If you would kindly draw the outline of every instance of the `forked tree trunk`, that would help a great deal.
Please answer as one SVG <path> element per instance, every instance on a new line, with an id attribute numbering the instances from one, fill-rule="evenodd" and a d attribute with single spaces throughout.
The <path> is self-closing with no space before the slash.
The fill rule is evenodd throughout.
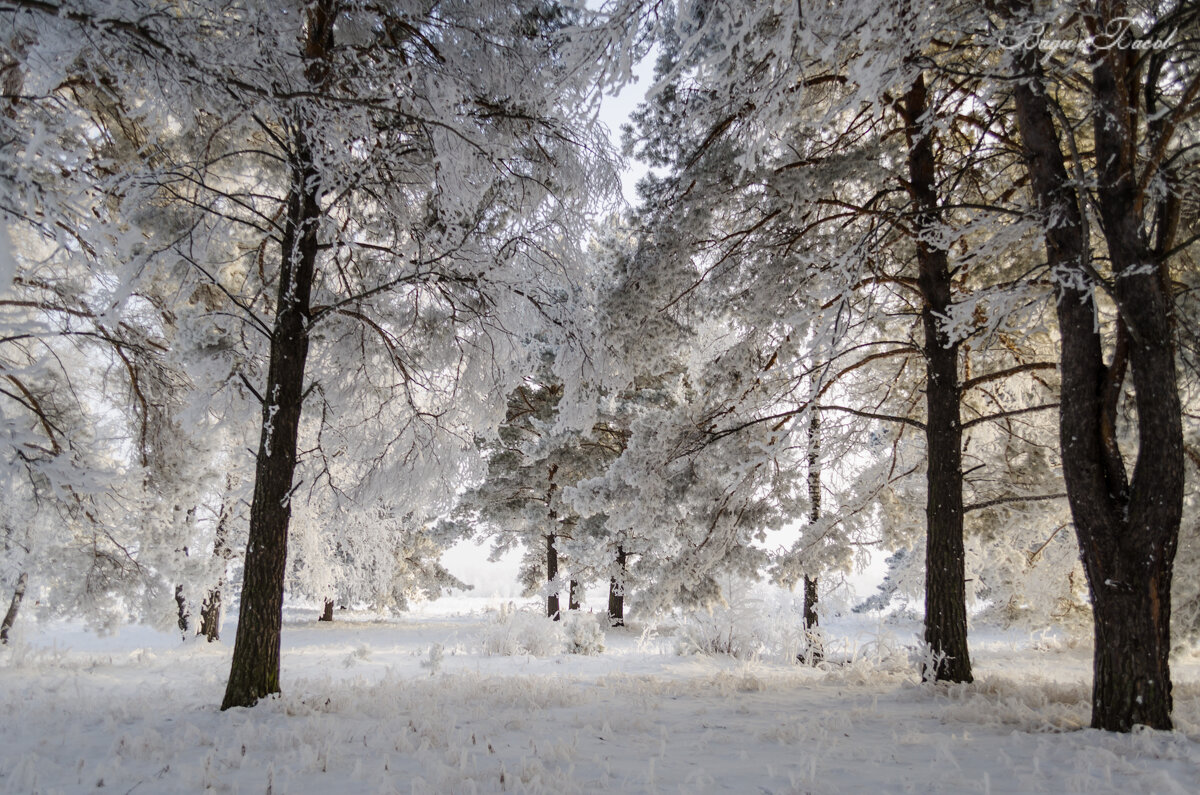
<path id="1" fill-rule="evenodd" d="M 1126 731 L 1136 723 L 1171 729 L 1172 685 L 1169 671 L 1171 587 L 1184 494 L 1184 462 L 1181 408 L 1177 383 L 1171 302 L 1165 257 L 1170 247 L 1169 234 L 1160 251 L 1151 251 L 1140 208 L 1146 197 L 1139 194 L 1136 171 L 1137 98 L 1126 93 L 1141 55 L 1126 47 L 1097 52 L 1092 83 L 1096 106 L 1094 132 L 1097 147 L 1099 209 L 1115 279 L 1114 292 L 1123 329 L 1128 332 L 1128 359 L 1134 390 L 1140 448 L 1131 483 L 1122 466 L 1115 471 L 1120 483 L 1115 502 L 1097 502 L 1110 508 L 1110 522 L 1086 522 L 1093 539 L 1084 561 L 1093 585 L 1093 605 L 1104 617 L 1104 625 L 1096 628 L 1095 688 L 1093 726 Z M 1110 380 L 1112 398 L 1103 408 L 1101 432 L 1112 434 L 1111 454 L 1121 460 L 1114 431 L 1117 402 L 1125 367 Z M 1125 18 L 1124 3 L 1111 4 L 1109 22 Z M 1160 217 L 1160 231 L 1172 224 Z M 1095 509 L 1091 498 L 1083 502 Z"/>
<path id="2" fill-rule="evenodd" d="M 608 602 L 608 614 L 610 626 L 616 627 L 625 626 L 624 617 L 624 581 L 626 569 L 626 552 L 623 546 L 618 545 L 616 559 L 618 574 L 610 579 L 610 586 Z"/>
<path id="3" fill-rule="evenodd" d="M 325 599 L 323 605 L 323 610 L 317 621 L 329 622 L 333 622 L 334 601 L 329 599 Z"/>
<path id="4" fill-rule="evenodd" d="M 1037 54 L 1026 50 L 1014 50 L 1014 98 L 1031 187 L 1044 221 L 1046 249 L 1057 292 L 1057 313 L 1062 340 L 1060 432 L 1064 477 L 1092 600 L 1095 637 L 1092 728 L 1127 732 L 1139 723 L 1157 729 L 1171 729 L 1172 700 L 1169 658 L 1170 589 L 1183 497 L 1183 447 L 1168 294 L 1155 263 L 1163 252 L 1150 252 L 1140 214 L 1141 198 L 1135 184 L 1136 135 L 1128 70 L 1137 53 L 1114 47 L 1097 53 L 1092 78 L 1100 214 L 1114 277 L 1113 295 L 1119 312 L 1113 361 L 1105 366 L 1097 317 L 1087 235 L 1075 187 L 1070 180 Z M 1127 366 L 1132 372 L 1137 412 L 1138 453 L 1132 482 L 1128 478 L 1115 434 L 1115 415 Z M 1028 6 L 1016 0 L 1001 10 L 1019 18 Z M 1121 10 L 1105 6 L 1114 17 L 1097 21 L 1101 31 Z"/>
<path id="5" fill-rule="evenodd" d="M 10 632 L 15 622 L 26 591 L 28 578 L 26 572 L 21 572 L 18 577 L 11 601 L 2 623 L 0 623 L 0 644 L 7 644 Z"/>
<path id="6" fill-rule="evenodd" d="M 251 706 L 264 696 L 279 692 L 280 651 L 283 597 L 288 534 L 305 368 L 309 347 L 308 324 L 318 245 L 320 175 L 301 120 L 296 118 L 293 139 L 292 176 L 284 220 L 276 313 L 270 344 L 270 355 L 264 401 L 242 595 L 231 670 L 222 707 Z M 331 0 L 322 0 L 308 7 L 306 25 L 306 75 L 311 86 L 321 85 L 328 67 L 323 59 L 333 42 L 334 4 Z"/>
<path id="7" fill-rule="evenodd" d="M 923 351 L 926 364 L 926 417 L 925 426 L 927 469 L 926 543 L 926 574 L 924 636 L 930 652 L 929 662 L 921 674 L 925 680 L 972 682 L 967 636 L 961 452 L 960 389 L 958 378 L 959 342 L 949 339 L 940 324 L 952 307 L 951 276 L 946 248 L 937 244 L 942 218 L 936 190 L 936 168 L 931 111 L 923 75 L 918 75 L 904 97 L 903 111 L 908 152 L 909 188 L 914 208 L 913 231 L 917 250 L 918 286 L 922 296 Z"/>
<path id="8" fill-rule="evenodd" d="M 576 580 L 572 579 L 569 584 L 569 592 L 568 609 L 572 611 L 577 611 L 581 609 L 580 594 L 580 588 L 579 584 Z"/>

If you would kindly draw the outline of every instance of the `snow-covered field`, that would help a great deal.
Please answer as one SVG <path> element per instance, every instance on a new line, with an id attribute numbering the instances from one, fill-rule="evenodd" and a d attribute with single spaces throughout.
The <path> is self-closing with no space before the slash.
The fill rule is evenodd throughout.
<path id="1" fill-rule="evenodd" d="M 501 619 L 461 601 L 430 605 L 407 619 L 387 622 L 340 614 L 333 625 L 316 623 L 314 611 L 290 611 L 284 631 L 283 695 L 249 710 L 217 711 L 231 654 L 231 643 L 179 642 L 177 636 L 134 627 L 103 639 L 63 623 L 25 628 L 15 645 L 0 652 L 0 793 L 138 793 L 218 791 L 247 793 L 696 792 L 776 793 L 871 792 L 1200 792 L 1200 655 L 1174 660 L 1177 731 L 1113 735 L 1087 730 L 1089 649 L 1056 639 L 978 629 L 972 640 L 978 682 L 969 686 L 921 686 L 909 658 L 917 624 L 856 616 L 828 620 L 832 662 L 817 670 L 765 660 L 678 654 L 678 630 L 666 625 L 607 631 L 603 654 L 486 655 L 512 645 L 513 632 L 540 632 L 531 615 Z"/>

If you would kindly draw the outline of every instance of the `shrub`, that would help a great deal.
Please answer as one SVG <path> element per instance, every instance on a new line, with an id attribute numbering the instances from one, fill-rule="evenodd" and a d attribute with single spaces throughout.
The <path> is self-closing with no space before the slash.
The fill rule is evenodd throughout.
<path id="1" fill-rule="evenodd" d="M 726 655 L 742 659 L 773 659 L 794 663 L 809 647 L 803 627 L 803 599 L 780 589 L 758 583 L 732 579 L 723 589 L 724 602 L 684 615 L 679 624 L 676 649 L 680 655 L 695 654 Z"/>
<path id="2" fill-rule="evenodd" d="M 520 655 L 547 656 L 562 653 L 565 642 L 565 633 L 561 622 L 555 622 L 537 612 L 517 609 L 512 602 L 502 606 L 481 633 L 481 650 L 483 654 L 507 656 Z"/>
<path id="3" fill-rule="evenodd" d="M 572 612 L 566 615 L 563 628 L 565 633 L 567 654 L 598 655 L 604 651 L 605 636 L 599 622 L 598 614 Z"/>

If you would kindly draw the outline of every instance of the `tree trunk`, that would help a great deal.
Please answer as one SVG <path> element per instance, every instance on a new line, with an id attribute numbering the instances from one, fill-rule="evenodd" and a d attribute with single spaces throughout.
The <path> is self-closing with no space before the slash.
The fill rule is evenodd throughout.
<path id="1" fill-rule="evenodd" d="M 548 469 L 548 486 L 546 498 L 548 510 L 548 523 L 551 528 L 557 527 L 557 515 L 554 502 L 554 496 L 557 486 L 554 480 L 558 468 L 558 464 L 551 464 Z M 547 572 L 547 582 L 552 584 L 558 574 L 558 558 L 555 533 L 551 532 L 545 536 L 546 540 Z M 558 592 L 547 594 L 547 616 L 558 622 L 561 617 Z"/>
<path id="2" fill-rule="evenodd" d="M 328 622 L 332 622 L 333 620 L 334 601 L 329 599 L 325 599 L 323 605 L 323 610 L 317 621 Z"/>
<path id="3" fill-rule="evenodd" d="M 183 640 L 187 641 L 188 635 L 190 614 L 187 609 L 186 599 L 183 592 L 183 584 L 177 584 L 175 590 L 174 597 L 177 604 L 177 624 Z"/>
<path id="4" fill-rule="evenodd" d="M 806 631 L 817 628 L 819 624 L 819 618 L 817 610 L 818 600 L 818 578 L 805 575 L 804 580 L 804 593 L 803 618 Z"/>
<path id="5" fill-rule="evenodd" d="M 811 665 L 816 665 L 824 660 L 823 646 L 818 629 L 818 577 L 806 575 L 804 577 L 804 592 L 803 617 L 805 648 L 801 655 L 801 662 Z M 808 483 L 810 503 L 810 525 L 816 523 L 821 517 L 821 476 L 820 453 L 821 444 L 820 429 L 820 412 L 814 404 L 810 411 L 808 463 Z"/>
<path id="6" fill-rule="evenodd" d="M 580 594 L 579 596 L 580 588 L 579 584 L 576 580 L 572 579 L 569 584 L 569 600 L 568 609 L 572 611 L 577 611 L 581 609 Z"/>
<path id="7" fill-rule="evenodd" d="M 186 642 L 189 634 L 190 620 L 190 613 L 182 584 L 177 584 L 174 593 L 174 598 L 177 605 L 177 626 L 181 633 L 181 639 Z M 194 525 L 195 511 L 195 505 L 185 512 L 185 525 L 189 531 L 189 536 Z M 189 549 L 186 545 L 175 552 L 181 553 L 184 559 L 189 558 Z M 176 515 L 181 510 L 178 504 L 175 508 Z"/>
<path id="8" fill-rule="evenodd" d="M 228 493 L 232 491 L 232 476 L 227 481 L 227 493 L 225 501 L 220 508 L 214 542 L 213 557 L 220 562 L 221 574 L 215 587 L 209 590 L 201 605 L 200 622 L 197 634 L 204 636 L 207 642 L 219 640 L 223 611 L 222 592 L 225 581 L 227 560 L 233 555 L 227 544 L 229 515 L 231 498 Z"/>
<path id="9" fill-rule="evenodd" d="M 624 579 L 626 568 L 626 552 L 623 546 L 618 545 L 616 556 L 618 575 L 611 578 L 608 605 L 608 614 L 610 626 L 616 627 L 625 626 L 624 617 Z"/>
<path id="10" fill-rule="evenodd" d="M 546 538 L 547 572 L 547 582 L 553 582 L 557 576 L 558 560 L 554 534 L 547 534 Z M 547 594 L 547 616 L 557 621 L 561 618 L 558 592 Z"/>
<path id="11" fill-rule="evenodd" d="M 1138 55 L 1115 47 L 1097 53 L 1093 74 L 1098 201 L 1114 277 L 1113 295 L 1119 312 L 1113 361 L 1105 366 L 1094 298 L 1095 284 L 1078 196 L 1069 178 L 1037 54 L 1020 49 L 1013 51 L 1017 116 L 1032 189 L 1044 219 L 1048 263 L 1055 277 L 1058 319 L 1062 338 L 1060 440 L 1066 488 L 1092 598 L 1095 638 L 1092 728 L 1128 732 L 1136 724 L 1170 730 L 1172 701 L 1169 661 L 1170 588 L 1183 497 L 1183 448 L 1168 295 L 1148 247 L 1141 217 L 1142 199 L 1134 185 L 1135 129 L 1128 101 L 1128 59 Z M 1138 423 L 1138 453 L 1132 482 L 1128 480 L 1113 426 L 1127 366 L 1132 372 Z M 1014 1 L 1007 11 L 1014 15 L 1026 6 Z M 1110 19 L 1098 20 L 1101 31 Z"/>
<path id="12" fill-rule="evenodd" d="M 1139 54 L 1128 47 L 1097 51 L 1092 82 L 1095 103 L 1094 134 L 1096 142 L 1099 210 L 1114 275 L 1114 296 L 1127 342 L 1127 356 L 1134 389 L 1139 449 L 1131 482 L 1127 479 L 1115 433 L 1115 417 L 1125 366 L 1110 369 L 1108 400 L 1102 407 L 1101 440 L 1122 465 L 1114 471 L 1109 486 L 1110 500 L 1096 501 L 1110 510 L 1115 520 L 1087 527 L 1093 538 L 1084 565 L 1091 575 L 1094 611 L 1104 615 L 1104 626 L 1097 625 L 1093 718 L 1094 727 L 1124 731 L 1139 723 L 1161 729 L 1171 729 L 1172 687 L 1169 669 L 1171 585 L 1185 487 L 1181 404 L 1178 391 L 1170 295 L 1162 253 L 1151 251 L 1142 211 L 1146 198 L 1137 187 L 1137 93 L 1127 93 L 1136 73 Z M 1126 17 L 1123 3 L 1103 7 L 1111 14 L 1105 24 Z"/>
<path id="13" fill-rule="evenodd" d="M 800 663 L 814 666 L 824 661 L 824 651 L 818 628 L 819 621 L 817 609 L 818 599 L 818 578 L 805 575 L 803 579 L 804 598 L 803 609 L 804 639 L 804 647 L 798 657 Z"/>
<path id="14" fill-rule="evenodd" d="M 276 314 L 270 345 L 270 355 L 264 399 L 262 426 L 251 509 L 244 582 L 230 676 L 221 709 L 253 705 L 262 697 L 279 692 L 280 646 L 287 543 L 305 368 L 309 345 L 307 329 L 318 244 L 320 175 L 304 131 L 304 119 L 296 118 L 293 137 L 292 176 L 284 222 Z M 307 78 L 313 86 L 322 83 L 325 69 L 324 56 L 333 41 L 333 0 L 323 0 L 308 8 L 305 53 Z"/>
<path id="15" fill-rule="evenodd" d="M 197 634 L 204 636 L 207 642 L 219 641 L 222 612 L 222 598 L 220 585 L 210 590 L 202 603 L 200 617 L 200 622 Z"/>
<path id="16" fill-rule="evenodd" d="M 927 680 L 970 682 L 972 677 L 967 638 L 961 451 L 960 390 L 958 379 L 958 342 L 948 338 L 939 322 L 952 307 L 951 276 L 946 248 L 935 243 L 942 220 L 936 189 L 936 167 L 930 109 L 923 75 L 918 75 L 904 97 L 903 112 L 908 150 L 909 187 L 915 211 L 913 229 L 917 250 L 918 286 L 922 296 L 923 350 L 926 363 L 926 418 L 927 502 L 926 587 L 924 636 L 932 657 L 922 675 Z"/>
<path id="17" fill-rule="evenodd" d="M 9 607 L 0 626 L 0 644 L 8 644 L 9 635 L 17 617 L 27 586 L 27 572 L 20 572 Z"/>

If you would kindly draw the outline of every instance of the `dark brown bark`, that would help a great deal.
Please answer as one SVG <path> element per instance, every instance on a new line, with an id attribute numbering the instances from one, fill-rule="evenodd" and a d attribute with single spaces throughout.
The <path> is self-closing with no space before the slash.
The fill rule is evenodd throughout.
<path id="1" fill-rule="evenodd" d="M 1129 90 L 1137 78 L 1135 63 L 1138 54 L 1129 48 L 1114 48 L 1098 52 L 1093 71 L 1099 212 L 1114 275 L 1113 293 L 1127 341 L 1137 418 L 1139 448 L 1132 479 L 1108 483 L 1116 502 L 1114 519 L 1087 528 L 1094 537 L 1084 561 L 1092 587 L 1094 612 L 1104 617 L 1104 626 L 1097 626 L 1093 718 L 1094 727 L 1124 731 L 1139 723 L 1162 729 L 1171 728 L 1172 688 L 1169 669 L 1171 585 L 1184 492 L 1183 441 L 1169 291 L 1150 245 L 1143 218 L 1145 198 L 1137 186 L 1137 94 Z M 1101 12 L 1113 20 L 1127 16 L 1124 3 L 1103 3 Z M 1124 377 L 1124 363 L 1109 381 Z"/>
<path id="2" fill-rule="evenodd" d="M 270 345 L 270 355 L 264 399 L 262 426 L 251 509 L 243 588 L 230 676 L 221 709 L 253 705 L 262 697 L 279 692 L 280 649 L 284 580 L 298 432 L 302 406 L 304 375 L 309 345 L 307 329 L 318 248 L 319 174 L 305 133 L 303 118 L 294 119 L 291 183 L 285 209 L 276 313 Z M 304 56 L 309 62 L 305 72 L 312 85 L 322 82 L 326 67 L 322 58 L 332 44 L 335 2 L 325 0 L 308 7 Z"/>
<path id="3" fill-rule="evenodd" d="M 202 636 L 210 643 L 219 640 L 222 610 L 222 594 L 220 586 L 210 590 L 203 601 L 200 614 L 200 622 L 197 634 Z"/>
<path id="4" fill-rule="evenodd" d="M 580 594 L 580 585 L 576 580 L 572 579 L 569 584 L 569 588 L 568 609 L 572 611 L 577 611 L 581 609 Z"/>
<path id="5" fill-rule="evenodd" d="M 926 364 L 926 452 L 927 460 L 926 587 L 924 636 L 931 653 L 930 665 L 921 674 L 927 680 L 970 682 L 972 677 L 967 638 L 961 451 L 960 388 L 958 377 L 959 343 L 945 335 L 940 323 L 952 306 L 951 275 L 946 248 L 935 244 L 942 218 L 936 189 L 936 165 L 930 104 L 923 75 L 918 75 L 905 95 L 902 107 L 908 152 L 909 189 L 914 208 L 912 230 L 917 247 L 918 285 L 922 298 L 923 351 Z"/>
<path id="6" fill-rule="evenodd" d="M 805 575 L 803 579 L 804 598 L 803 609 L 804 635 L 804 648 L 798 657 L 800 663 L 816 666 L 824 660 L 824 653 L 823 644 L 818 630 L 819 620 L 817 609 L 818 603 L 818 578 Z"/>
<path id="7" fill-rule="evenodd" d="M 558 564 L 558 558 L 554 534 L 547 534 L 546 538 L 547 572 L 547 583 L 553 582 L 557 576 Z M 561 618 L 558 592 L 547 594 L 547 616 L 557 621 Z"/>
<path id="8" fill-rule="evenodd" d="M 617 549 L 616 558 L 618 573 L 610 579 L 610 586 L 608 602 L 608 614 L 610 626 L 616 627 L 625 626 L 624 617 L 624 579 L 626 568 L 626 552 L 623 546 L 618 545 Z"/>
<path id="9" fill-rule="evenodd" d="M 20 572 L 9 607 L 0 626 L 0 644 L 7 644 L 10 632 L 15 622 L 26 591 L 28 578 L 26 572 Z"/>
<path id="10" fill-rule="evenodd" d="M 1095 638 L 1092 727 L 1126 732 L 1139 723 L 1158 729 L 1171 729 L 1172 698 L 1169 665 L 1170 588 L 1183 495 L 1183 445 L 1168 297 L 1144 231 L 1142 200 L 1135 181 L 1136 153 L 1132 53 L 1113 48 L 1099 52 L 1093 66 L 1098 204 L 1114 278 L 1112 293 L 1122 325 L 1112 363 L 1105 366 L 1094 298 L 1095 283 L 1078 196 L 1070 181 L 1039 63 L 1033 53 L 1014 51 L 1016 109 L 1032 190 L 1044 219 L 1047 255 L 1057 288 L 1057 313 L 1062 338 L 1060 440 L 1067 492 L 1092 597 Z M 1127 368 L 1132 374 L 1137 413 L 1138 453 L 1131 483 L 1127 480 L 1110 421 L 1112 394 L 1119 391 Z M 1110 18 L 1124 15 L 1118 4 L 1101 4 L 1100 30 Z M 1014 1 L 1010 14 L 1025 8 Z"/>
<path id="11" fill-rule="evenodd" d="M 334 600 L 326 599 L 323 604 L 323 609 L 321 614 L 318 619 L 318 621 L 327 622 L 333 622 Z"/>
<path id="12" fill-rule="evenodd" d="M 558 574 L 558 557 L 556 545 L 556 535 L 552 532 L 545 536 L 547 563 L 546 570 L 548 583 L 553 583 Z M 558 468 L 558 464 L 551 464 L 548 469 L 548 487 L 546 497 L 549 525 L 554 528 L 557 524 L 557 515 L 554 505 L 554 495 L 558 485 L 554 481 Z M 547 616 L 556 621 L 561 619 L 559 596 L 557 592 L 547 594 Z"/>
<path id="13" fill-rule="evenodd" d="M 818 603 L 818 578 L 805 575 L 803 584 L 804 590 L 803 618 L 805 631 L 816 629 L 819 625 L 819 618 L 817 609 Z"/>

